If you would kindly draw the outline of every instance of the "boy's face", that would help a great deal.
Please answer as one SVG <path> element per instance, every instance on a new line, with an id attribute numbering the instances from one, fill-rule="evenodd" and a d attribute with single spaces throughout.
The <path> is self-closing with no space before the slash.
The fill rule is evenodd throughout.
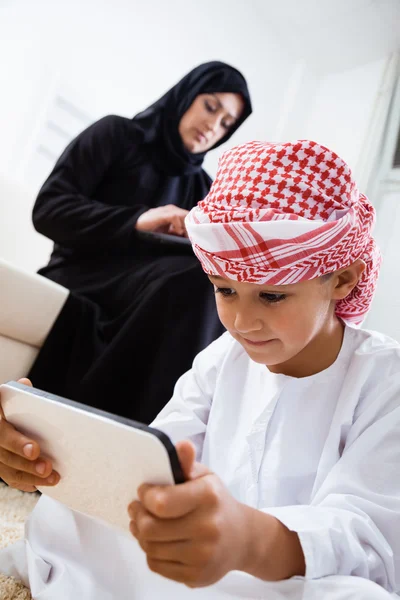
<path id="1" fill-rule="evenodd" d="M 222 323 L 234 338 L 243 346 L 247 353 L 255 362 L 271 366 L 289 364 L 304 351 L 303 360 L 312 360 L 310 353 L 305 350 L 313 340 L 326 334 L 329 346 L 329 333 L 339 324 L 334 312 L 335 286 L 335 278 L 324 280 L 319 278 L 295 284 L 278 286 L 241 283 L 232 280 L 209 276 L 210 281 L 214 284 L 218 314 Z M 270 369 L 279 372 L 286 372 L 282 369 Z"/>

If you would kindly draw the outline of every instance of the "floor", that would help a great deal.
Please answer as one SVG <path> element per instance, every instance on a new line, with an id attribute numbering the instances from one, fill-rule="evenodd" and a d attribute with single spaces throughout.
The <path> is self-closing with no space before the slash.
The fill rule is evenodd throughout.
<path id="1" fill-rule="evenodd" d="M 0 549 L 20 539 L 23 535 L 24 523 L 27 517 L 33 509 L 39 497 L 37 494 L 27 494 L 11 488 L 0 482 Z M 0 600 L 32 600 L 31 595 L 22 583 L 0 574 Z"/>

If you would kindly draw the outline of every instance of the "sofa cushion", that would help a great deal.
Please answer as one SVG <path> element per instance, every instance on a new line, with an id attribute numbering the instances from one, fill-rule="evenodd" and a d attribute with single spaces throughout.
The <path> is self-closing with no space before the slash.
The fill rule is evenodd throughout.
<path id="1" fill-rule="evenodd" d="M 69 292 L 66 288 L 34 273 L 27 273 L 0 258 L 0 335 L 28 344 L 37 348 L 41 347 L 64 304 Z"/>

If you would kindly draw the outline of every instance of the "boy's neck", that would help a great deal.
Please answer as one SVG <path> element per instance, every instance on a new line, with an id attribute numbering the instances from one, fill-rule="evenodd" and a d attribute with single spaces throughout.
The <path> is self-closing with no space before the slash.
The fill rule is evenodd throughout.
<path id="1" fill-rule="evenodd" d="M 323 371 L 331 366 L 336 360 L 340 352 L 342 346 L 345 326 L 342 321 L 335 317 L 302 351 L 287 362 L 276 365 L 271 365 L 267 367 L 273 373 L 299 378 L 311 376 Z"/>

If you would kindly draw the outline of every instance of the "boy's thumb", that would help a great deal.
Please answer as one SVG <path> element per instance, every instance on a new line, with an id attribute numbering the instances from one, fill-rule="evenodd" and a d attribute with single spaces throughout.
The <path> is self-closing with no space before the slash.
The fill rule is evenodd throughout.
<path id="1" fill-rule="evenodd" d="M 186 480 L 195 479 L 209 473 L 209 470 L 203 465 L 196 463 L 196 451 L 195 447 L 191 441 L 187 440 L 183 440 L 176 444 L 176 448 L 179 460 Z"/>

